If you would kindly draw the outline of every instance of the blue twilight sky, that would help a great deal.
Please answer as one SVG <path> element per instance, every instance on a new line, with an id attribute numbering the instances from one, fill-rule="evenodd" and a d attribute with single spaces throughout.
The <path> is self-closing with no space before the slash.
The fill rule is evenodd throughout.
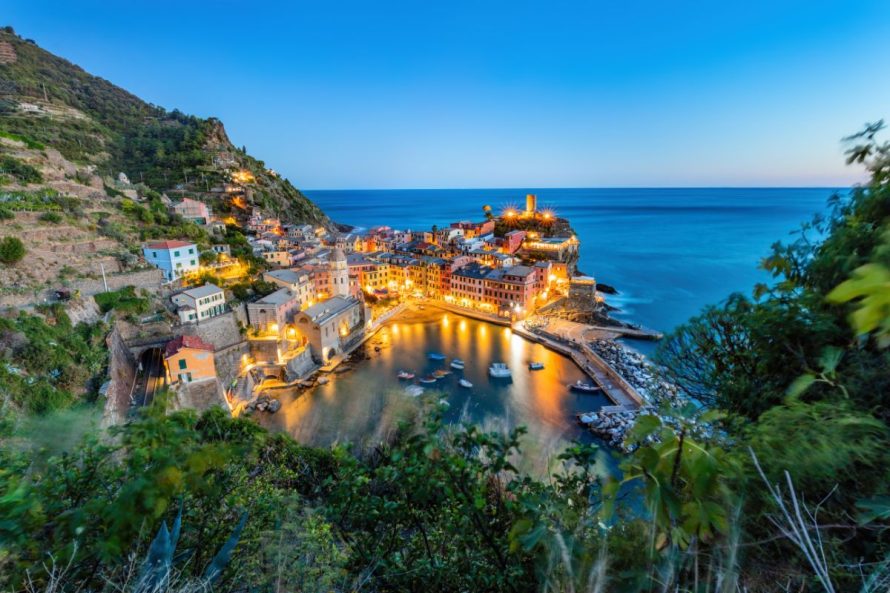
<path id="1" fill-rule="evenodd" d="M 232 139 L 304 188 L 630 186 L 837 186 L 858 180 L 859 172 L 844 166 L 839 139 L 869 121 L 890 115 L 890 3 L 885 0 L 608 1 L 504 1 L 470 0 L 237 2 L 42 0 L 4 0 L 0 21 L 13 26 L 19 34 L 156 104 L 223 120 Z"/>

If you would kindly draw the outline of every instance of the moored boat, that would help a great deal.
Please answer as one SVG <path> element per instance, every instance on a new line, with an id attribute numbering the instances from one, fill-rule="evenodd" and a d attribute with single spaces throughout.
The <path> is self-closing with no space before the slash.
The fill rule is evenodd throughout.
<path id="1" fill-rule="evenodd" d="M 431 360 L 438 361 L 444 361 L 447 357 L 443 354 L 435 352 L 429 352 L 427 357 Z"/>
<path id="2" fill-rule="evenodd" d="M 585 383 L 579 380 L 575 384 L 570 385 L 570 389 L 575 391 L 587 393 L 595 392 L 600 390 L 599 386 L 589 383 Z"/>
<path id="3" fill-rule="evenodd" d="M 437 370 L 432 373 L 432 376 L 436 377 L 437 379 L 440 378 L 444 377 L 452 373 L 449 371 L 441 370 Z"/>
<path id="4" fill-rule="evenodd" d="M 545 368 L 543 363 L 539 362 L 530 362 L 528 366 L 529 370 L 542 370 Z"/>
<path id="5" fill-rule="evenodd" d="M 452 368 L 456 370 L 464 370 L 465 366 L 465 363 L 460 359 L 454 358 L 450 365 L 451 367 Z"/>
<path id="6" fill-rule="evenodd" d="M 437 379 L 436 377 L 432 376 L 426 376 L 419 379 L 417 380 L 421 383 L 426 384 L 431 384 L 436 383 Z"/>
<path id="7" fill-rule="evenodd" d="M 502 378 L 511 377 L 511 372 L 509 368 L 505 363 L 499 362 L 495 362 L 490 365 L 489 370 L 489 374 L 493 377 L 498 378 Z"/>
<path id="8" fill-rule="evenodd" d="M 461 387 L 468 388 L 472 388 L 473 384 L 469 381 L 463 378 L 459 380 L 459 384 Z"/>
<path id="9" fill-rule="evenodd" d="M 401 370 L 397 375 L 398 379 L 403 380 L 410 380 L 415 378 L 415 374 L 407 371 Z"/>
<path id="10" fill-rule="evenodd" d="M 322 385 L 328 384 L 327 383 L 331 380 L 327 377 L 323 376 L 318 378 L 317 383 L 317 384 Z"/>

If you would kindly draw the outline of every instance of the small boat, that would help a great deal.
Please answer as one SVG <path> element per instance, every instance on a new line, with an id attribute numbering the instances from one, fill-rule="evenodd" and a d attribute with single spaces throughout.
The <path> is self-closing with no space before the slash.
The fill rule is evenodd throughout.
<path id="1" fill-rule="evenodd" d="M 585 383 L 579 380 L 574 384 L 570 385 L 570 389 L 581 392 L 589 393 L 598 391 L 601 389 L 597 386 L 589 383 Z"/>
<path id="2" fill-rule="evenodd" d="M 460 370 L 464 370 L 465 366 L 465 363 L 460 359 L 453 359 L 453 360 L 450 365 L 452 369 Z"/>
<path id="3" fill-rule="evenodd" d="M 322 385 L 329 383 L 330 379 L 327 377 L 323 376 L 318 378 L 317 383 L 317 384 Z"/>
<path id="4" fill-rule="evenodd" d="M 597 420 L 597 416 L 596 412 L 590 412 L 586 413 L 580 413 L 576 414 L 576 419 L 579 424 L 586 426 L 591 424 Z"/>
<path id="5" fill-rule="evenodd" d="M 444 354 L 433 352 L 429 352 L 427 357 L 431 360 L 438 361 L 443 361 L 447 358 Z"/>
<path id="6" fill-rule="evenodd" d="M 430 376 L 427 376 L 423 377 L 418 380 L 420 383 L 427 384 L 431 384 L 436 383 L 437 379 L 436 377 Z"/>
<path id="7" fill-rule="evenodd" d="M 511 377 L 511 372 L 509 368 L 505 363 L 499 362 L 495 362 L 490 365 L 489 369 L 489 373 L 492 377 L 499 378 L 504 378 Z"/>
<path id="8" fill-rule="evenodd" d="M 458 383 L 461 387 L 468 388 L 472 388 L 473 384 L 469 381 L 466 379 L 461 378 Z"/>
<path id="9" fill-rule="evenodd" d="M 401 370 L 397 375 L 398 379 L 403 380 L 410 380 L 415 378 L 415 374 L 407 371 Z"/>
<path id="10" fill-rule="evenodd" d="M 536 370 L 542 370 L 545 368 L 543 363 L 539 362 L 530 362 L 528 366 L 529 370 L 535 371 Z"/>
<path id="11" fill-rule="evenodd" d="M 437 378 L 437 379 L 442 378 L 452 373 L 450 371 L 438 370 L 437 370 L 432 373 L 433 376 Z"/>

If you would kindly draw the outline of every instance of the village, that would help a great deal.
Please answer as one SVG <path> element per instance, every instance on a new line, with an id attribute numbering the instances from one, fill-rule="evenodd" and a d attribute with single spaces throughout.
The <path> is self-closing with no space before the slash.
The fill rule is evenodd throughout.
<path id="1" fill-rule="evenodd" d="M 634 413 L 647 404 L 647 397 L 590 346 L 597 340 L 610 340 L 624 335 L 653 338 L 658 335 L 620 323 L 605 327 L 565 319 L 549 311 L 567 307 L 596 312 L 601 317 L 602 298 L 594 278 L 577 272 L 580 242 L 565 219 L 558 218 L 552 210 L 539 208 L 534 193 L 526 196 L 524 209 L 509 207 L 496 215 L 485 205 L 481 221 L 458 220 L 443 228 L 400 230 L 385 226 L 346 231 L 305 224 L 286 224 L 257 207 L 248 207 L 237 190 L 232 197 L 247 212 L 241 227 L 253 253 L 266 264 L 255 275 L 267 289 L 244 302 L 234 299 L 227 286 L 250 276 L 249 267 L 232 256 L 228 243 L 213 243 L 214 262 L 203 264 L 198 244 L 178 239 L 147 241 L 142 247 L 143 260 L 162 274 L 162 293 L 177 321 L 163 330 L 126 337 L 125 344 L 138 363 L 128 397 L 108 398 L 120 417 L 125 406 L 145 406 L 163 386 L 173 392 L 175 406 L 197 408 L 220 404 L 236 414 L 258 410 L 275 413 L 281 404 L 269 395 L 269 387 L 322 385 L 354 351 L 408 306 L 429 306 L 508 327 L 520 335 L 571 358 L 592 380 L 577 388 L 601 391 L 614 403 L 614 414 Z M 217 220 L 204 202 L 186 197 L 170 204 L 170 209 L 184 219 L 207 228 L 213 238 L 222 235 L 234 219 Z"/>

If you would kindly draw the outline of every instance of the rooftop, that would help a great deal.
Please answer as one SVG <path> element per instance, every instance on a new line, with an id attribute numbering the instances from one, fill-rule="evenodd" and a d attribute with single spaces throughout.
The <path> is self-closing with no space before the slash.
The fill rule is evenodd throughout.
<path id="1" fill-rule="evenodd" d="M 167 343 L 165 347 L 165 356 L 169 357 L 175 354 L 184 348 L 198 349 L 213 352 L 214 346 L 202 340 L 197 336 L 183 335 L 175 338 Z"/>
<path id="2" fill-rule="evenodd" d="M 357 305 L 358 301 L 353 298 L 339 296 L 335 296 L 305 309 L 301 314 L 308 316 L 315 324 L 320 324 L 333 317 Z"/>
<path id="3" fill-rule="evenodd" d="M 184 294 L 195 299 L 202 298 L 214 294 L 223 292 L 222 289 L 211 283 L 207 283 L 202 286 L 188 289 L 181 293 Z"/>
<path id="4" fill-rule="evenodd" d="M 290 284 L 299 284 L 305 277 L 308 273 L 304 271 L 302 273 L 288 269 L 283 269 L 279 270 L 275 270 L 267 272 L 265 274 L 283 282 Z"/>
<path id="5" fill-rule="evenodd" d="M 287 302 L 296 297 L 289 288 L 283 287 L 256 301 L 254 304 L 258 304 L 279 305 Z"/>
<path id="6" fill-rule="evenodd" d="M 194 244 L 189 242 L 178 240 L 166 240 L 148 243 L 144 246 L 149 249 L 172 249 L 185 247 L 194 246 Z"/>

